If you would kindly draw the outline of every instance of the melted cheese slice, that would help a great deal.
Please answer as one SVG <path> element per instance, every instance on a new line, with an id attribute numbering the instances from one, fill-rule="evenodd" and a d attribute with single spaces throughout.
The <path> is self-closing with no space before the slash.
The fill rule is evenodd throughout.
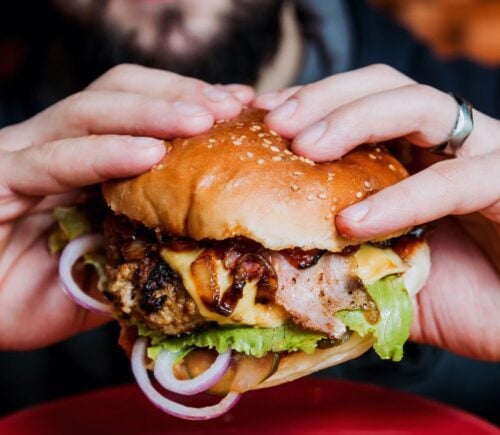
<path id="1" fill-rule="evenodd" d="M 394 274 L 402 273 L 408 270 L 409 266 L 391 249 L 383 249 L 367 244 L 361 246 L 354 255 L 358 266 L 357 270 L 357 274 L 364 284 L 371 284 L 380 279 L 386 276 Z"/>
<path id="2" fill-rule="evenodd" d="M 255 303 L 255 298 L 257 290 L 256 281 L 247 282 L 243 290 L 243 296 L 238 302 L 232 314 L 226 317 L 212 311 L 205 306 L 198 294 L 191 269 L 191 265 L 196 259 L 202 251 L 201 250 L 177 252 L 166 249 L 161 250 L 162 257 L 170 266 L 182 279 L 184 286 L 195 302 L 201 315 L 209 320 L 215 321 L 220 324 L 228 324 L 251 325 L 270 328 L 279 326 L 285 322 L 288 318 L 286 311 L 281 307 L 275 304 L 263 304 Z M 225 269 L 221 261 L 217 259 L 217 274 L 219 286 L 222 294 L 231 286 L 232 280 L 230 272 Z"/>
<path id="3" fill-rule="evenodd" d="M 261 327 L 276 327 L 287 321 L 288 315 L 281 306 L 274 304 L 263 304 L 255 303 L 257 288 L 256 281 L 247 282 L 243 291 L 243 295 L 230 316 L 223 316 L 207 308 L 200 298 L 191 269 L 192 264 L 203 250 L 177 252 L 164 248 L 161 252 L 162 257 L 182 279 L 184 286 L 195 302 L 201 315 L 207 319 L 222 324 L 251 325 Z M 364 284 L 370 284 L 388 275 L 405 272 L 409 267 L 392 249 L 382 249 L 369 245 L 362 245 L 354 255 L 357 263 L 357 274 Z M 231 286 L 232 280 L 230 272 L 225 269 L 221 261 L 217 259 L 217 278 L 222 294 Z"/>

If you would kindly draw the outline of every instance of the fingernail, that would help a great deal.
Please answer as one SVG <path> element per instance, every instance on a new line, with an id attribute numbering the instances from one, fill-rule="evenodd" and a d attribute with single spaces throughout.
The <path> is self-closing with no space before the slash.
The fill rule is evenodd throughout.
<path id="1" fill-rule="evenodd" d="M 230 95 L 229 93 L 223 90 L 219 89 L 215 87 L 209 87 L 204 90 L 204 95 L 210 100 L 214 102 L 218 102 L 228 98 Z"/>
<path id="2" fill-rule="evenodd" d="M 291 99 L 279 106 L 270 113 L 270 117 L 274 119 L 284 119 L 282 120 L 289 118 L 294 114 L 297 109 L 298 105 L 297 101 L 293 99 Z"/>
<path id="3" fill-rule="evenodd" d="M 367 200 L 359 203 L 349 207 L 346 209 L 342 210 L 339 214 L 340 217 L 350 220 L 354 222 L 360 222 L 368 213 L 370 208 Z"/>
<path id="4" fill-rule="evenodd" d="M 127 138 L 127 140 L 134 145 L 143 148 L 151 148 L 158 147 L 163 145 L 163 141 L 161 140 L 149 137 L 137 137 L 131 136 Z"/>
<path id="5" fill-rule="evenodd" d="M 173 103 L 174 110 L 179 114 L 185 116 L 191 116 L 195 115 L 196 116 L 205 115 L 209 114 L 208 110 L 202 106 L 182 101 L 177 101 Z"/>
<path id="6" fill-rule="evenodd" d="M 306 144 L 313 144 L 321 138 L 325 132 L 327 128 L 327 121 L 321 121 L 308 128 L 296 137 L 295 141 Z"/>

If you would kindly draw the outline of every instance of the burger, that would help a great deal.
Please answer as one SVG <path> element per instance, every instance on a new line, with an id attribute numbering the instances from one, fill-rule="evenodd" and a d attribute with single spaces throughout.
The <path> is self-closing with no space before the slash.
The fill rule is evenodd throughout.
<path id="1" fill-rule="evenodd" d="M 319 164 L 290 151 L 290 142 L 271 130 L 263 122 L 266 111 L 246 108 L 236 119 L 216 123 L 211 130 L 191 138 L 179 138 L 165 142 L 167 153 L 162 161 L 147 172 L 134 178 L 110 181 L 102 186 L 102 194 L 109 208 L 102 235 L 85 235 L 70 242 L 62 253 L 60 274 L 67 292 L 84 305 L 112 313 L 122 327 L 121 343 L 131 354 L 133 372 L 142 390 L 154 404 L 170 414 L 189 419 L 213 418 L 227 411 L 245 391 L 275 386 L 357 357 L 371 348 L 383 359 L 401 360 L 412 320 L 412 299 L 425 282 L 430 270 L 429 250 L 421 231 L 409 228 L 370 242 L 359 242 L 341 236 L 334 225 L 337 212 L 409 176 L 405 169 L 381 144 L 364 145 L 333 162 Z M 83 254 L 102 248 L 106 250 L 101 289 L 107 302 L 94 301 L 77 287 L 70 269 Z M 187 395 L 205 391 L 224 396 L 218 404 L 202 408 L 191 408 L 167 398 L 165 390 Z"/>

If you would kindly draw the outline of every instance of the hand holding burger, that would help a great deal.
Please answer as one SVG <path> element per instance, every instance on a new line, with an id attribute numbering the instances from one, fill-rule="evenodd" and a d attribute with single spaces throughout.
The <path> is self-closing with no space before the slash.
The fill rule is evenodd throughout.
<path id="1" fill-rule="evenodd" d="M 84 90 L 61 101 L 22 123 L 0 129 L 0 349 L 11 350 L 31 349 L 48 345 L 105 322 L 109 318 L 92 314 L 71 303 L 61 292 L 57 274 L 57 258 L 47 251 L 46 237 L 54 223 L 51 210 L 58 205 L 73 204 L 79 201 L 83 187 L 110 179 L 140 174 L 162 159 L 165 153 L 163 142 L 154 137 L 163 138 L 194 135 L 211 127 L 214 121 L 238 115 L 243 103 L 248 104 L 253 97 L 253 91 L 247 86 L 216 87 L 200 81 L 168 72 L 131 65 L 121 65 L 110 70 Z"/>

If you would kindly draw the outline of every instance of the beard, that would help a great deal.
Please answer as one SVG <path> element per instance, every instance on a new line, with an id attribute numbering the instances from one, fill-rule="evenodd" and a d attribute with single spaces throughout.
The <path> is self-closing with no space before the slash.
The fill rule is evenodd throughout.
<path id="1" fill-rule="evenodd" d="M 181 8 L 165 8 L 160 14 L 157 22 L 156 37 L 152 46 L 146 49 L 138 44 L 136 31 L 120 31 L 119 26 L 114 26 L 105 20 L 106 2 L 96 2 L 83 20 L 76 15 L 66 14 L 57 9 L 60 40 L 65 52 L 69 56 L 73 71 L 79 78 L 78 86 L 84 86 L 113 66 L 122 63 L 134 63 L 170 71 L 187 76 L 195 77 L 210 83 L 235 83 L 256 84 L 260 70 L 272 59 L 277 51 L 281 36 L 281 16 L 284 0 L 261 1 L 236 0 L 232 8 L 219 18 L 218 32 L 206 41 L 198 41 L 184 31 L 183 35 L 190 49 L 183 51 L 176 50 L 166 42 L 174 30 L 183 32 L 182 25 L 185 18 Z"/>

